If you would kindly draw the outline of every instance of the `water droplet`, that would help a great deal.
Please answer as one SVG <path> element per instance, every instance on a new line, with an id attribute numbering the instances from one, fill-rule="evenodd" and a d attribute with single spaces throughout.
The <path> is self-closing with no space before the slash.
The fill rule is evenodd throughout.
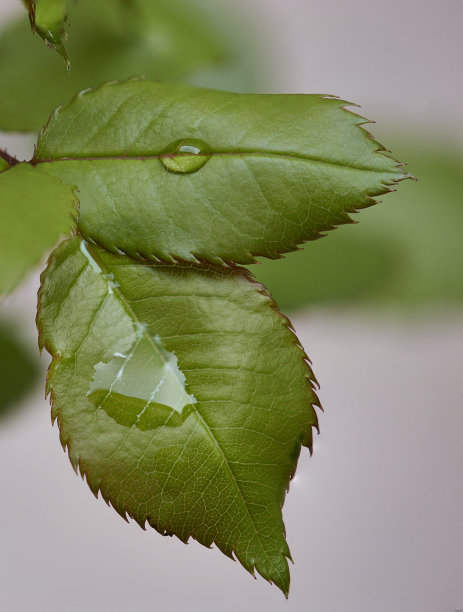
<path id="1" fill-rule="evenodd" d="M 190 412 L 196 400 L 194 396 L 187 393 L 185 376 L 179 368 L 176 355 L 166 349 L 158 336 L 152 336 L 145 325 L 140 323 L 135 326 L 135 340 L 129 351 L 115 352 L 109 363 L 100 363 L 96 365 L 92 382 L 87 396 L 97 408 L 101 408 L 118 423 L 127 427 L 136 427 L 144 431 L 163 426 L 179 426 Z"/>
<path id="2" fill-rule="evenodd" d="M 104 274 L 103 271 L 100 266 L 90 253 L 88 249 L 88 245 L 87 241 L 83 240 L 81 240 L 80 245 L 80 249 L 87 259 L 94 272 L 98 274 Z"/>
<path id="3" fill-rule="evenodd" d="M 80 248 L 81 252 L 85 255 L 88 260 L 90 265 L 95 273 L 102 275 L 105 280 L 107 284 L 108 289 L 108 293 L 112 294 L 114 291 L 114 289 L 120 287 L 119 282 L 115 281 L 113 273 L 104 273 L 100 266 L 91 254 L 88 249 L 88 243 L 83 239 L 80 244 Z"/>
<path id="4" fill-rule="evenodd" d="M 160 160 L 163 165 L 169 172 L 181 174 L 194 173 L 203 167 L 212 156 L 212 152 L 210 146 L 202 140 L 196 139 L 181 139 L 172 143 L 164 150 L 160 156 Z"/>

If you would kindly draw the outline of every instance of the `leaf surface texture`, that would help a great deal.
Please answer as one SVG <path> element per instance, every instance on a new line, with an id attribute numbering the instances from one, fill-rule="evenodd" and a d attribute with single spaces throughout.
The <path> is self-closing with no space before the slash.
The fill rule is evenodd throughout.
<path id="1" fill-rule="evenodd" d="M 406 176 L 394 160 L 377 151 L 379 147 L 359 125 L 365 121 L 344 109 L 344 101 L 316 95 L 245 95 L 134 79 L 123 83 L 109 83 L 96 90 L 80 93 L 67 106 L 57 109 L 40 136 L 33 163 L 64 181 L 79 186 L 81 207 L 80 230 L 84 236 L 113 251 L 121 250 L 132 256 L 154 257 L 164 261 L 193 261 L 252 263 L 257 255 L 275 259 L 339 224 L 352 222 L 348 214 L 374 203 L 374 196 L 390 191 L 392 185 Z"/>
<path id="2" fill-rule="evenodd" d="M 312 428 L 318 422 L 313 406 L 319 403 L 312 389 L 313 374 L 293 332 L 262 286 L 252 282 L 244 269 L 194 265 L 144 264 L 82 243 L 78 237 L 62 243 L 53 254 L 42 278 L 38 319 L 40 342 L 53 356 L 48 379 L 53 418 L 58 418 L 62 442 L 68 449 L 72 464 L 84 474 L 93 493 L 100 493 L 122 516 L 130 515 L 143 527 L 146 522 L 163 534 L 174 534 L 186 542 L 191 536 L 208 547 L 214 542 L 227 556 L 235 555 L 248 571 L 257 571 L 287 593 L 289 588 L 288 555 L 281 510 L 290 478 L 294 474 L 301 445 L 311 446 Z M 184 380 L 182 407 L 178 407 L 178 384 L 162 396 L 152 392 L 160 386 L 157 365 L 160 351 L 175 362 L 177 382 Z"/>

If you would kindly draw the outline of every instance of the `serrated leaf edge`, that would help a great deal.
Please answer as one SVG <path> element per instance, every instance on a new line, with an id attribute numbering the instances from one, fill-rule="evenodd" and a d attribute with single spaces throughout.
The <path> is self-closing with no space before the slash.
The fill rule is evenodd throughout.
<path id="1" fill-rule="evenodd" d="M 117 244 L 110 247 L 101 245 L 90 236 L 84 235 L 86 240 L 110 252 L 122 254 L 134 258 L 134 255 L 141 260 L 171 263 L 210 263 L 221 266 L 248 265 L 259 263 L 257 257 L 263 257 L 270 259 L 282 259 L 288 253 L 300 250 L 306 243 L 326 236 L 326 233 L 346 224 L 354 224 L 358 222 L 349 216 L 380 202 L 374 198 L 397 190 L 395 188 L 402 180 L 415 178 L 410 174 L 405 172 L 399 173 L 389 180 L 378 180 L 378 188 L 365 196 L 356 206 L 344 209 L 339 215 L 344 218 L 339 223 L 322 225 L 311 238 L 290 244 L 287 248 L 276 249 L 270 253 L 252 252 L 246 253 L 240 261 L 214 256 L 208 258 L 200 257 L 191 250 L 188 254 L 188 259 L 178 257 L 173 253 L 166 253 L 160 257 L 144 251 L 135 251 L 130 253 L 121 249 Z M 340 110 L 358 119 L 354 124 L 362 131 L 363 135 L 377 145 L 372 154 L 380 155 L 389 159 L 394 163 L 393 168 L 398 171 L 404 168 L 405 164 L 397 161 L 384 146 L 380 144 L 364 126 L 374 122 L 350 110 L 348 106 L 360 107 L 358 105 L 329 94 L 309 94 L 323 99 L 336 101 Z M 110 81 L 77 92 L 68 103 L 59 105 L 52 113 L 39 134 L 37 146 L 50 123 L 60 112 L 68 109 L 74 102 L 87 95 L 92 94 L 109 87 L 132 82 L 151 81 L 145 77 L 134 77 L 127 79 Z M 371 171 L 380 174 L 380 170 L 351 166 L 314 158 L 295 156 L 299 159 L 319 163 L 326 163 L 366 172 Z M 35 165 L 59 161 L 59 159 L 36 159 L 37 147 L 33 157 L 28 163 Z M 109 157 L 69 158 L 64 158 L 60 160 L 90 161 L 98 159 L 124 159 L 124 157 Z M 127 157 L 127 159 L 147 159 L 158 158 L 159 155 L 144 157 Z M 273 155 L 270 153 L 258 154 L 263 157 Z M 274 153 L 284 158 L 284 154 Z M 259 153 L 246 152 L 250 155 Z"/>
<path id="2" fill-rule="evenodd" d="M 60 433 L 60 441 L 64 452 L 67 452 L 71 464 L 75 472 L 85 481 L 96 498 L 100 495 L 107 505 L 112 508 L 127 522 L 132 518 L 144 531 L 148 525 L 162 535 L 174 536 L 186 544 L 193 537 L 191 533 L 184 539 L 177 535 L 150 523 L 147 517 L 143 522 L 139 521 L 126 509 L 116 507 L 104 494 L 101 481 L 92 485 L 89 481 L 84 461 L 80 456 L 74 457 L 71 448 L 71 442 L 62 435 L 59 412 L 55 408 L 55 396 L 51 377 L 61 358 L 60 352 L 51 353 L 53 349 L 44 342 L 39 324 L 40 308 L 40 299 L 43 283 L 43 279 L 53 264 L 54 252 L 49 255 L 47 264 L 41 275 L 41 284 L 38 293 L 38 304 L 36 322 L 39 336 L 38 340 L 40 352 L 45 348 L 52 357 L 46 376 L 45 397 L 50 396 L 51 412 L 51 421 L 53 425 L 57 422 Z M 300 352 L 301 358 L 308 373 L 305 377 L 308 393 L 312 398 L 308 405 L 313 411 L 315 423 L 309 425 L 299 449 L 299 454 L 302 447 L 308 448 L 311 455 L 313 450 L 312 443 L 312 430 L 314 426 L 319 433 L 319 426 L 316 408 L 322 409 L 318 396 L 314 389 L 314 385 L 319 386 L 311 367 L 311 362 L 304 350 L 288 317 L 281 313 L 275 301 L 266 287 L 255 279 L 254 274 L 247 269 L 236 265 L 232 265 L 233 270 L 248 280 L 256 289 L 259 294 L 266 298 L 266 303 L 276 313 L 290 333 L 291 342 Z M 272 580 L 262 576 L 255 564 L 247 565 L 233 547 L 229 553 L 216 542 L 212 541 L 223 554 L 235 561 L 238 560 L 243 567 L 256 579 L 256 570 L 269 584 L 276 584 L 288 599 L 290 581 L 286 586 L 277 584 Z M 282 500 L 280 508 L 283 508 L 286 494 L 289 490 L 291 481 L 295 474 L 299 457 L 295 461 L 295 469 L 289 477 L 285 495 Z M 293 562 L 287 543 L 286 550 L 280 551 L 284 558 Z M 286 543 L 286 530 L 283 523 L 283 530 L 282 534 Z M 209 427 L 205 422 L 206 429 L 210 432 Z M 77 233 L 75 235 L 84 238 Z M 199 418 L 203 421 L 200 414 Z"/>

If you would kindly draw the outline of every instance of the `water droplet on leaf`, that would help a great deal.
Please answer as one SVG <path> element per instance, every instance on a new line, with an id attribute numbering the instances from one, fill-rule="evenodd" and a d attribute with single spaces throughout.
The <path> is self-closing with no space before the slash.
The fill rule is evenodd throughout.
<path id="1" fill-rule="evenodd" d="M 101 408 L 118 423 L 127 427 L 136 427 L 144 431 L 163 426 L 179 426 L 188 415 L 196 400 L 193 395 L 187 393 L 185 376 L 178 366 L 177 357 L 166 349 L 158 336 L 152 336 L 143 324 L 137 324 L 135 331 L 135 340 L 130 350 L 125 352 L 115 352 L 112 359 L 107 363 L 96 364 L 92 382 L 87 396 L 97 408 Z"/>
<path id="2" fill-rule="evenodd" d="M 202 168 L 212 156 L 212 152 L 210 146 L 200 139 L 182 139 L 169 144 L 160 156 L 160 160 L 163 165 L 169 172 L 181 174 L 194 173 Z"/>

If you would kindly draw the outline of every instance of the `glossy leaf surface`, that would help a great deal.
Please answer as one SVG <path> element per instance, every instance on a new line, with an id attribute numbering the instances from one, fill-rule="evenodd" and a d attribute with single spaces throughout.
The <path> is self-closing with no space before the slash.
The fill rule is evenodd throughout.
<path id="1" fill-rule="evenodd" d="M 313 374 L 293 332 L 262 286 L 252 282 L 244 269 L 191 265 L 141 264 L 125 256 L 114 255 L 74 238 L 64 242 L 53 252 L 40 289 L 38 321 L 41 343 L 53 356 L 48 379 L 53 418 L 58 418 L 63 446 L 67 446 L 72 464 L 83 473 L 94 493 L 100 492 L 122 516 L 130 515 L 143 527 L 146 522 L 162 534 L 174 534 L 186 542 L 191 536 L 209 547 L 213 542 L 228 556 L 235 555 L 248 571 L 257 571 L 287 593 L 290 584 L 281 509 L 302 445 L 311 447 L 312 429 L 317 421 L 313 406 L 319 403 L 312 389 Z M 164 394 L 160 383 L 167 363 L 172 365 Z"/>
<path id="2" fill-rule="evenodd" d="M 252 263 L 256 256 L 276 258 L 339 224 L 351 222 L 348 213 L 373 204 L 373 197 L 386 192 L 407 174 L 393 160 L 377 151 L 378 146 L 359 125 L 365 121 L 344 109 L 345 101 L 316 95 L 246 95 L 138 80 L 122 83 L 109 83 L 93 91 L 83 92 L 54 113 L 39 139 L 33 163 L 39 165 L 41 170 L 79 187 L 81 208 L 80 229 L 84 236 L 111 250 L 167 260 Z M 196 153 L 179 151 L 181 142 L 196 143 Z"/>
<path id="3" fill-rule="evenodd" d="M 70 99 L 78 91 L 107 81 L 143 75 L 156 80 L 169 81 L 193 77 L 200 78 L 201 71 L 220 67 L 220 73 L 227 74 L 238 62 L 246 73 L 245 60 L 240 58 L 239 41 L 232 40 L 223 26 L 219 26 L 211 13 L 211 6 L 199 0 L 97 0 L 70 1 L 68 8 L 71 37 L 66 46 L 72 66 L 70 72 L 64 69 L 62 60 L 43 45 L 39 45 L 36 37 L 32 36 L 27 18 L 14 22 L 0 33 L 0 91 L 9 93 L 0 97 L 0 129 L 18 131 L 40 131 L 54 108 Z M 31 105 L 31 91 L 35 97 Z"/>
<path id="4" fill-rule="evenodd" d="M 77 214 L 75 197 L 73 188 L 60 182 L 25 163 L 21 163 L 0 173 L 0 293 L 10 292 L 23 279 L 24 275 L 40 262 L 48 250 L 56 244 L 60 236 L 68 234 L 74 224 L 73 215 Z"/>

